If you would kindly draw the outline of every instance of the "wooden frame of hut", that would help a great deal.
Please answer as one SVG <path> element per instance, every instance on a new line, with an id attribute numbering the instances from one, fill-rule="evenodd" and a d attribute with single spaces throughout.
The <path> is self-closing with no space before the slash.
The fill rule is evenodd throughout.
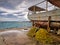
<path id="1" fill-rule="evenodd" d="M 60 24 L 60 21 L 55 21 L 51 20 L 51 16 L 48 16 L 48 20 L 30 20 L 33 22 L 33 26 L 42 27 L 42 28 L 46 28 L 49 33 L 50 31 L 50 29 L 54 29 L 55 31 L 59 29 L 60 29 L 60 25 L 54 24 L 50 23 L 52 22 L 59 23 Z M 47 0 L 46 3 L 46 9 L 41 8 L 36 6 L 35 5 L 29 8 L 28 7 L 29 10 L 34 12 L 36 15 L 36 11 L 44 11 L 48 12 L 48 8 L 47 10 L 48 6 L 48 1 L 54 5 L 58 6 L 59 7 L 60 7 L 59 3 L 60 5 L 60 2 L 53 0 Z M 36 5 L 37 5 L 44 2 L 43 0 L 42 2 L 41 2 L 37 4 Z M 54 3 L 53 4 L 53 2 L 54 2 Z M 56 4 L 55 5 L 55 3 L 56 3 Z M 44 17 L 44 16 L 43 15 L 43 17 Z M 39 16 L 39 18 L 40 18 L 40 17 Z M 45 23 L 46 23 L 46 24 L 45 25 Z"/>

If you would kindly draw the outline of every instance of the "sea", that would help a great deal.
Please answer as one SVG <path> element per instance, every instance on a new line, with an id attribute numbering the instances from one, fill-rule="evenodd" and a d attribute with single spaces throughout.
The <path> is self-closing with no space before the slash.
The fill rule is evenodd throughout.
<path id="1" fill-rule="evenodd" d="M 0 29 L 4 29 L 13 28 L 30 28 L 32 26 L 32 22 L 28 21 L 20 21 L 22 22 L 14 21 L 0 21 Z"/>

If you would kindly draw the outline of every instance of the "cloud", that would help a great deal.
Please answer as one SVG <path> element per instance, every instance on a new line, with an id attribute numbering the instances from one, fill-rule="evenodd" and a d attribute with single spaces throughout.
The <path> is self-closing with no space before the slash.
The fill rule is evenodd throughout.
<path id="1" fill-rule="evenodd" d="M 27 4 L 26 6 L 27 2 L 25 1 L 22 2 L 22 3 L 16 6 L 16 8 L 19 8 L 17 9 L 22 8 L 26 8 Z"/>
<path id="2" fill-rule="evenodd" d="M 24 12 L 24 11 L 26 8 L 25 9 L 26 5 L 26 1 L 24 0 L 0 0 L 0 10 L 5 12 L 12 13 L 20 12 Z"/>
<path id="3" fill-rule="evenodd" d="M 22 3 L 23 0 L 0 0 L 0 6 L 8 9 L 14 9 L 18 4 Z"/>
<path id="4" fill-rule="evenodd" d="M 6 13 L 6 16 L 5 13 L 0 13 L 0 21 L 5 21 L 3 20 L 8 21 L 28 21 L 27 14 L 26 12 L 22 13 L 11 13 L 13 14 Z"/>
<path id="5" fill-rule="evenodd" d="M 8 13 L 0 13 L 0 15 L 8 15 Z"/>
<path id="6" fill-rule="evenodd" d="M 0 0 L 0 10 L 4 10 L 4 11 L 12 13 L 13 12 L 22 12 L 27 10 L 28 8 L 29 7 L 37 3 L 37 1 L 35 0 Z"/>
<path id="7" fill-rule="evenodd" d="M 11 18 L 16 18 L 18 17 L 11 14 L 6 14 L 8 15 L 3 14 L 5 15 L 1 14 L 0 13 L 0 17 Z"/>
<path id="8" fill-rule="evenodd" d="M 14 10 L 8 9 L 1 7 L 0 6 L 0 10 L 5 12 L 10 13 L 22 12 L 24 11 L 24 8 L 20 8 L 19 10 Z"/>
<path id="9" fill-rule="evenodd" d="M 23 17 L 19 18 L 10 18 L 0 17 L 0 21 L 28 21 L 26 20 L 30 21 L 29 20 Z"/>
<path id="10" fill-rule="evenodd" d="M 19 19 L 13 18 L 7 18 L 3 17 L 1 18 L 0 16 L 0 21 L 19 21 Z"/>
<path id="11" fill-rule="evenodd" d="M 26 12 L 28 8 L 29 7 L 37 3 L 38 2 L 40 1 L 32 0 L 0 0 L 0 10 L 2 10 L 10 13 L 17 12 L 24 12 L 25 11 Z"/>
<path id="12" fill-rule="evenodd" d="M 7 13 L 4 11 L 0 10 L 0 13 Z"/>
<path id="13" fill-rule="evenodd" d="M 45 1 L 43 0 L 0 0 L 0 17 L 4 18 L 2 19 L 6 18 L 7 21 L 8 19 L 12 18 L 12 20 L 18 19 L 19 20 L 28 20 L 28 16 L 27 18 L 28 12 L 28 8 L 40 2 Z M 47 6 L 43 4 L 46 4 L 46 2 L 43 3 L 38 5 L 36 5 L 45 9 L 46 7 Z M 52 7 L 49 8 L 48 6 L 48 10 L 52 9 L 51 10 L 54 8 Z M 51 5 L 50 3 L 49 5 Z"/>
<path id="14" fill-rule="evenodd" d="M 13 20 L 17 20 L 15 19 L 20 20 L 22 20 L 20 21 L 25 20 L 23 21 L 28 20 L 27 15 L 27 11 L 28 9 L 27 8 L 31 5 L 33 5 L 31 4 L 35 1 L 31 0 L 27 1 L 29 0 L 0 0 L 0 13 L 1 11 L 0 16 L 3 21 L 4 19 L 7 20 L 11 20 L 9 21 Z"/>

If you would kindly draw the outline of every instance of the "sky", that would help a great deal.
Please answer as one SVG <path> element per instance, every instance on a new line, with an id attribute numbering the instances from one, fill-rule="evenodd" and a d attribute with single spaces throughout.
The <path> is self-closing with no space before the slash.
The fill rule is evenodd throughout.
<path id="1" fill-rule="evenodd" d="M 0 21 L 28 21 L 29 20 L 27 16 L 28 14 L 28 7 L 29 7 L 39 2 L 36 2 L 36 0 L 0 0 Z"/>
<path id="2" fill-rule="evenodd" d="M 27 16 L 28 14 L 28 9 L 29 7 L 38 3 L 42 1 L 45 1 L 43 0 L 0 0 L 0 21 L 28 21 L 29 20 Z M 40 5 L 36 5 L 42 7 L 43 8 L 47 7 L 43 4 L 45 4 L 45 2 Z M 50 8 L 48 9 L 52 9 L 54 8 Z M 52 5 L 50 4 L 49 4 L 50 6 Z"/>
<path id="3" fill-rule="evenodd" d="M 24 0 L 0 0 L 0 21 L 19 21 L 28 20 L 27 16 L 28 12 L 23 10 L 26 10 L 26 1 Z"/>

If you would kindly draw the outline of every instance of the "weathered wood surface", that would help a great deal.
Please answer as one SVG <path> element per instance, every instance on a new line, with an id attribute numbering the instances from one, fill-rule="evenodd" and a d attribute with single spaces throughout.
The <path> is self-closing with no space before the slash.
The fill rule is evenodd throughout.
<path id="1" fill-rule="evenodd" d="M 51 16 L 51 20 L 54 21 L 60 21 L 60 8 L 59 10 L 55 10 L 46 12 L 35 14 L 28 15 L 28 18 L 31 20 L 48 20 L 48 17 Z"/>
<path id="2" fill-rule="evenodd" d="M 38 27 L 47 28 L 48 24 L 49 23 L 44 21 L 40 21 L 36 20 L 38 21 L 34 20 L 36 21 L 31 21 L 35 23 L 33 24 Z M 58 29 L 56 28 L 60 29 L 60 22 L 51 22 L 50 24 L 50 28 L 53 28 L 51 29 L 55 28 Z"/>

